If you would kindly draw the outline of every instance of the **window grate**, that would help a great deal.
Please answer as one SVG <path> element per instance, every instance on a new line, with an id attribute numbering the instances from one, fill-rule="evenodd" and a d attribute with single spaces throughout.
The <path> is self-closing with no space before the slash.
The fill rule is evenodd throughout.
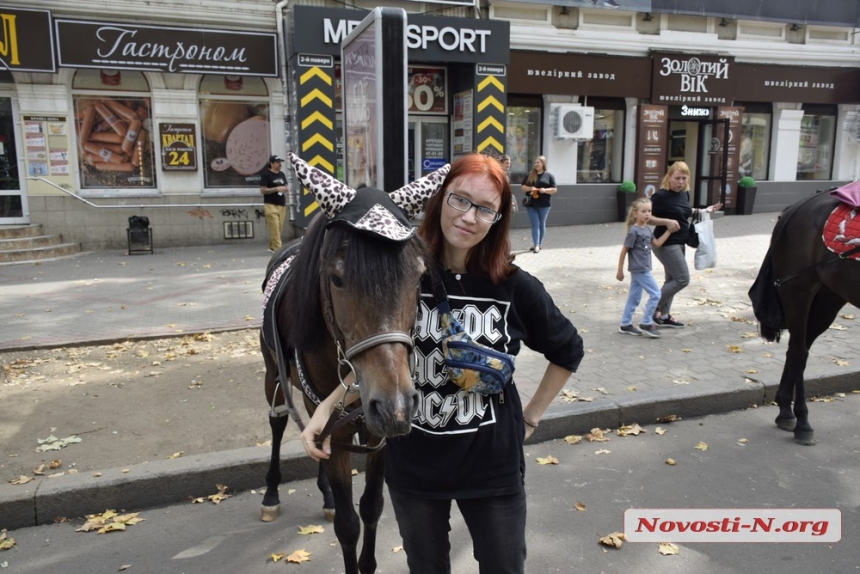
<path id="1" fill-rule="evenodd" d="M 224 239 L 250 239 L 254 237 L 254 221 L 223 221 L 224 229 Z"/>

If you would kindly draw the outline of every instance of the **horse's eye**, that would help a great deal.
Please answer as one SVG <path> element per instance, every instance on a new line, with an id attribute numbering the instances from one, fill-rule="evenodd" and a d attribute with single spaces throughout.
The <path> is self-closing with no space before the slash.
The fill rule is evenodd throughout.
<path id="1" fill-rule="evenodd" d="M 336 275 L 331 275 L 330 278 L 331 282 L 334 286 L 335 287 L 341 289 L 344 285 L 344 284 L 340 276 Z"/>

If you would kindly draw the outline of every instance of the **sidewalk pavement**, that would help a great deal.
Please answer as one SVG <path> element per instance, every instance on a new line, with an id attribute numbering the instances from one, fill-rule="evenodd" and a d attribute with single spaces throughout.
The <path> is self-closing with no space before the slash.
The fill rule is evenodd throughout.
<path id="1" fill-rule="evenodd" d="M 649 423 L 669 415 L 688 417 L 748 407 L 773 399 L 783 365 L 786 343 L 768 344 L 759 338 L 747 293 L 766 251 L 777 213 L 716 218 L 718 261 L 716 269 L 693 271 L 691 249 L 687 255 L 692 275 L 691 284 L 675 298 L 672 314 L 687 325 L 685 329 L 661 329 L 661 339 L 626 336 L 617 331 L 630 279 L 617 283 L 615 273 L 625 227 L 620 223 L 549 228 L 541 253 L 532 254 L 529 229 L 511 231 L 517 264 L 543 281 L 555 300 L 581 332 L 587 352 L 580 368 L 547 412 L 531 442 L 545 441 L 596 428 L 614 428 L 632 422 Z M 259 327 L 262 282 L 269 254 L 257 245 L 237 243 L 214 246 L 157 249 L 153 255 L 128 255 L 119 251 L 90 253 L 37 263 L 0 266 L 0 299 L 4 313 L 0 328 L 0 351 L 20 349 L 106 343 L 121 340 Z M 121 473 L 122 461 L 100 478 L 78 475 L 35 481 L 23 487 L 0 486 L 0 529 L 50 522 L 55 515 L 78 516 L 97 508 L 139 508 L 166 504 L 183 499 L 190 488 L 228 482 L 235 491 L 258 487 L 267 465 L 256 448 L 249 448 L 147 464 L 131 473 Z M 827 330 L 812 347 L 806 372 L 808 395 L 860 389 L 860 337 L 853 336 L 860 314 L 851 306 L 841 313 L 858 319 L 836 318 L 843 328 Z M 527 348 L 517 359 L 516 383 L 525 400 L 533 394 L 547 363 Z M 315 467 L 294 439 L 283 446 L 285 481 L 315 476 Z M 654 257 L 655 275 L 662 284 L 662 267 Z"/>

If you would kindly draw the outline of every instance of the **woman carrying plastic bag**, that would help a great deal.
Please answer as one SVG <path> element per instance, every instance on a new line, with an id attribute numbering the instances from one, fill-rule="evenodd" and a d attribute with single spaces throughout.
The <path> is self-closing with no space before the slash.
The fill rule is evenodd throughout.
<path id="1" fill-rule="evenodd" d="M 699 210 L 699 220 L 695 225 L 695 229 L 699 239 L 699 245 L 696 250 L 694 258 L 694 266 L 696 270 L 702 270 L 715 267 L 717 259 L 716 243 L 713 228 L 713 221 L 708 210 Z"/>

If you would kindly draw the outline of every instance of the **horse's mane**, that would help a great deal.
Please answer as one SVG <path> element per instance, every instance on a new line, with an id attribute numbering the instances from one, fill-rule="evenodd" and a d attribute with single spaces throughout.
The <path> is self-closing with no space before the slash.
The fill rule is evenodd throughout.
<path id="1" fill-rule="evenodd" d="M 423 243 L 416 235 L 406 242 L 394 242 L 357 230 L 345 223 L 336 223 L 328 227 L 326 218 L 317 217 L 312 222 L 302 242 L 300 253 L 292 264 L 291 275 L 278 315 L 283 337 L 291 348 L 310 351 L 320 348 L 329 335 L 323 314 L 320 287 L 320 270 L 343 249 L 344 264 L 344 283 L 371 313 L 381 314 L 392 308 L 396 300 L 391 296 L 405 288 L 417 290 L 418 285 L 404 285 L 404 281 L 414 276 L 414 270 L 427 256 Z"/>

